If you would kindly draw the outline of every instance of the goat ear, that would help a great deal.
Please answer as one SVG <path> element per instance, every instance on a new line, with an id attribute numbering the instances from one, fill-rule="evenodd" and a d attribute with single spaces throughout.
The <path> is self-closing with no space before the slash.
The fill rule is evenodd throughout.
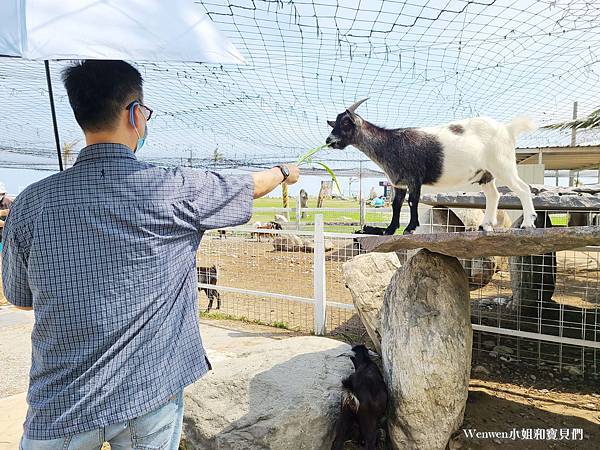
<path id="1" fill-rule="evenodd" d="M 336 123 L 335 121 L 327 120 L 327 124 L 332 128 L 334 128 Z"/>
<path id="2" fill-rule="evenodd" d="M 348 110 L 346 110 L 347 118 L 348 116 L 352 123 L 355 123 L 355 119 L 356 117 L 355 113 L 352 112 Z"/>

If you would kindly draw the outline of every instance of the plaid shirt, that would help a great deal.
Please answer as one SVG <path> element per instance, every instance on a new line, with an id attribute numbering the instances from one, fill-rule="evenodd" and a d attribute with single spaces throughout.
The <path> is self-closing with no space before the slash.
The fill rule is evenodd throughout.
<path id="1" fill-rule="evenodd" d="M 186 168 L 164 169 L 139 161 L 127 147 L 116 144 L 95 144 L 83 149 L 73 167 L 30 186 L 19 195 L 13 204 L 4 230 L 3 277 L 5 296 L 16 306 L 34 306 L 35 321 L 32 336 L 32 363 L 28 396 L 29 409 L 24 427 L 26 437 L 33 439 L 53 439 L 129 420 L 158 408 L 180 389 L 198 379 L 210 369 L 199 333 L 195 259 L 203 230 L 238 225 L 248 221 L 252 211 L 253 184 L 250 176 L 224 177 L 214 173 Z"/>

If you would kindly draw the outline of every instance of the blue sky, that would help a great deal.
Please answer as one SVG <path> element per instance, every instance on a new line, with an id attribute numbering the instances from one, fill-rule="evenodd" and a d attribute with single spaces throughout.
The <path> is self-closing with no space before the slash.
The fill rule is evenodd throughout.
<path id="1" fill-rule="evenodd" d="M 225 66 L 190 63 L 137 63 L 145 78 L 145 100 L 157 113 L 149 125 L 149 139 L 140 157 L 166 165 L 183 164 L 190 156 L 199 162 L 216 152 L 241 164 L 264 165 L 291 160 L 308 149 L 322 144 L 329 131 L 326 122 L 358 98 L 371 97 L 358 111 L 369 121 L 388 127 L 427 126 L 471 116 L 488 115 L 503 121 L 526 114 L 542 124 L 570 118 L 573 101 L 578 100 L 580 115 L 600 106 L 599 78 L 600 8 L 587 8 L 588 1 L 485 0 L 477 3 L 453 0 L 421 2 L 360 0 L 298 0 L 282 2 L 253 0 L 197 1 L 198 4 L 232 40 L 249 63 L 243 66 Z M 55 154 L 43 63 L 0 58 L 0 177 L 8 166 L 56 167 Z M 84 145 L 83 137 L 74 120 L 59 75 L 64 62 L 51 63 L 62 143 L 74 143 L 75 153 Z M 325 151 L 319 156 L 333 167 L 355 167 L 364 156 L 351 147 L 344 151 Z M 521 146 L 568 144 L 568 133 L 540 132 L 519 142 Z M 597 142 L 597 133 L 580 135 L 581 142 Z"/>

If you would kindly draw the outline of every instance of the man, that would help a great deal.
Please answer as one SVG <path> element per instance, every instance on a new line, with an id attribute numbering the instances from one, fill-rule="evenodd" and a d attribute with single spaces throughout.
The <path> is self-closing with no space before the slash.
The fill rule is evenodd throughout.
<path id="1" fill-rule="evenodd" d="M 123 61 L 84 61 L 64 70 L 63 79 L 74 114 L 85 135 L 87 145 L 80 153 L 73 167 L 27 187 L 15 200 L 4 229 L 3 278 L 6 298 L 17 307 L 34 310 L 35 322 L 32 334 L 32 363 L 28 396 L 29 406 L 21 449 L 97 449 L 107 440 L 113 449 L 142 448 L 178 448 L 183 412 L 182 389 L 210 370 L 199 332 L 195 262 L 196 252 L 204 230 L 242 224 L 250 219 L 253 199 L 265 195 L 283 182 L 296 183 L 299 173 L 296 166 L 282 166 L 250 175 L 225 176 L 189 168 L 162 169 L 137 160 L 135 153 L 144 145 L 153 111 L 144 104 L 141 74 Z"/>

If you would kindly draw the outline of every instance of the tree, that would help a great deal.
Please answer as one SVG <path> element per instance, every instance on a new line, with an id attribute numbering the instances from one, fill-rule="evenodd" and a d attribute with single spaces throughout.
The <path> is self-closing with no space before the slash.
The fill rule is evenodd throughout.
<path id="1" fill-rule="evenodd" d="M 213 152 L 212 160 L 214 163 L 218 163 L 218 162 L 223 160 L 224 156 L 219 150 L 218 145 Z"/>
<path id="2" fill-rule="evenodd" d="M 71 160 L 73 156 L 73 151 L 76 145 L 78 144 L 79 140 L 77 139 L 70 142 L 68 142 L 63 144 L 62 153 L 63 164 L 66 166 L 71 164 Z"/>
<path id="3" fill-rule="evenodd" d="M 600 128 L 600 109 L 597 109 L 588 115 L 584 117 L 565 122 L 558 123 L 544 126 L 543 128 L 550 129 L 587 129 Z"/>

